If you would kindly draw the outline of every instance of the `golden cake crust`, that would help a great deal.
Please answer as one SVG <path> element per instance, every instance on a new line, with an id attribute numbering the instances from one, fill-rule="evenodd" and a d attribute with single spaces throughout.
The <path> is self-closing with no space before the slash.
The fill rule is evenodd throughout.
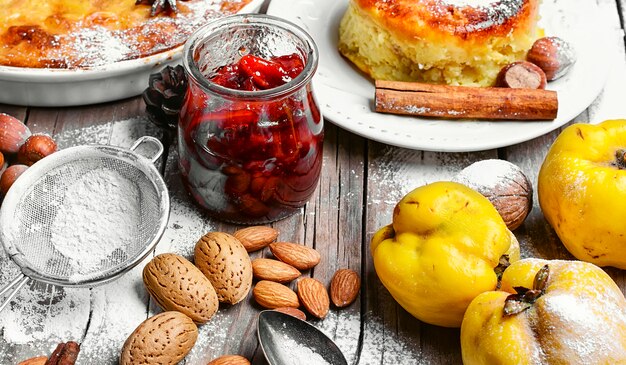
<path id="1" fill-rule="evenodd" d="M 525 58 L 526 53 L 541 32 L 537 26 L 540 0 L 351 0 L 339 28 L 339 51 L 360 69 L 374 79 L 402 81 L 415 81 L 456 85 L 481 86 L 492 86 L 501 68 L 508 64 Z"/>
<path id="2" fill-rule="evenodd" d="M 136 5 L 134 0 L 0 0 L 0 52 L 0 65 L 30 68 L 64 68 L 73 69 L 94 68 L 125 60 L 140 58 L 162 52 L 180 46 L 194 30 L 206 23 L 208 19 L 237 12 L 252 0 L 194 0 L 177 2 L 178 13 L 174 14 L 164 12 L 154 17 L 150 17 L 150 5 Z"/>
<path id="3" fill-rule="evenodd" d="M 465 5 L 473 2 L 453 0 L 354 0 L 355 4 L 363 10 L 369 13 L 375 20 L 394 32 L 407 38 L 424 37 L 426 32 L 431 37 L 433 32 L 453 36 L 464 39 L 471 38 L 481 38 L 485 39 L 495 36 L 504 36 L 511 32 L 525 28 L 531 18 L 537 14 L 538 2 L 533 0 L 510 0 L 474 1 L 474 5 Z"/>

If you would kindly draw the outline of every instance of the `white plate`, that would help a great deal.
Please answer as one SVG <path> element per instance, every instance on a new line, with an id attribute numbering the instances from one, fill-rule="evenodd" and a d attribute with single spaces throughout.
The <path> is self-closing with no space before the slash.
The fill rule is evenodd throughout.
<path id="1" fill-rule="evenodd" d="M 439 120 L 375 113 L 373 109 L 374 84 L 337 52 L 338 26 L 348 4 L 348 0 L 272 0 L 267 13 L 293 21 L 311 33 L 319 48 L 320 64 L 314 80 L 315 90 L 325 115 L 330 121 L 352 132 L 374 140 L 402 147 L 434 151 L 459 152 L 484 150 L 506 146 L 525 141 L 549 132 L 572 120 L 593 102 L 604 86 L 610 66 L 610 58 L 608 30 L 600 16 L 595 1 L 583 0 L 544 0 L 540 10 L 542 17 L 540 24 L 545 30 L 546 35 L 556 35 L 570 42 L 578 54 L 577 62 L 566 76 L 549 84 L 547 88 L 558 92 L 559 110 L 557 119 L 551 122 L 504 122 Z"/>
<path id="2" fill-rule="evenodd" d="M 23 68 L 0 66 L 0 103 L 35 106 L 73 106 L 112 101 L 138 95 L 147 87 L 149 75 L 167 65 L 179 64 L 181 60 L 183 45 L 168 51 L 137 59 L 118 62 L 102 67 L 86 70 L 49 69 Z M 241 9 L 238 13 L 249 13 L 258 12 L 264 0 L 253 0 Z"/>

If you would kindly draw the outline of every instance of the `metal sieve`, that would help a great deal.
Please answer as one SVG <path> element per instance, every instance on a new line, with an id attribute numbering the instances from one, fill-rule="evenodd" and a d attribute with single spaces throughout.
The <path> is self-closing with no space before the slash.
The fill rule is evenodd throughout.
<path id="1" fill-rule="evenodd" d="M 0 290 L 0 299 L 12 290 L 0 305 L 0 311 L 5 307 L 29 279 L 62 286 L 88 287 L 114 280 L 138 264 L 153 250 L 164 232 L 169 216 L 170 207 L 168 190 L 159 172 L 154 165 L 163 152 L 163 147 L 158 139 L 151 137 L 141 137 L 130 149 L 101 145 L 79 146 L 59 151 L 36 163 L 20 176 L 6 196 L 0 211 L 0 239 L 10 259 L 20 267 L 21 274 Z M 120 214 L 125 216 L 103 217 L 135 221 L 132 236 L 119 241 L 115 247 L 107 246 L 107 250 L 110 254 L 86 268 L 79 266 L 75 259 L 68 258 L 58 249 L 59 245 L 52 237 L 52 227 L 60 210 L 84 209 L 84 205 L 76 206 L 68 195 L 74 193 L 71 187 L 87 175 L 93 172 L 119 176 L 137 192 L 135 197 L 128 197 L 128 204 L 134 204 L 136 214 L 129 216 L 127 209 L 109 211 L 105 214 Z M 141 144 L 152 145 L 155 151 L 152 156 L 143 156 L 135 151 Z M 77 231 L 75 236 L 84 237 L 90 233 Z M 70 242 L 78 248 L 82 242 Z M 84 204 L 97 204 L 98 199 L 93 199 L 93 203 Z"/>

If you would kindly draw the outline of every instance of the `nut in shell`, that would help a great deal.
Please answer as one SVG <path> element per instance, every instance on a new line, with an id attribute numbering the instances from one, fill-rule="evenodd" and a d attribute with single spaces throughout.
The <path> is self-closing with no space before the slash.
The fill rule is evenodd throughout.
<path id="1" fill-rule="evenodd" d="M 8 163 L 5 159 L 3 154 L 0 151 L 0 177 L 8 167 Z"/>
<path id="2" fill-rule="evenodd" d="M 28 168 L 28 166 L 22 165 L 12 165 L 7 168 L 2 174 L 0 178 L 0 197 L 4 197 L 15 182 Z"/>
<path id="3" fill-rule="evenodd" d="M 537 40 L 528 52 L 527 56 L 527 60 L 535 64 L 544 71 L 548 81 L 557 79 L 565 75 L 576 62 L 576 56 L 573 48 L 569 43 L 558 37 L 545 37 Z"/>
<path id="4" fill-rule="evenodd" d="M 209 362 L 207 365 L 250 365 L 250 363 L 248 359 L 242 356 L 238 355 L 224 355 L 222 356 L 217 358 Z"/>
<path id="5" fill-rule="evenodd" d="M 20 148 L 31 135 L 29 128 L 18 119 L 7 114 L 0 113 L 0 152 L 6 155 L 14 154 L 18 152 Z"/>
<path id="6" fill-rule="evenodd" d="M 454 177 L 454 181 L 461 183 L 477 191 L 489 199 L 501 216 L 510 231 L 517 229 L 524 221 L 532 209 L 533 199 L 533 189 L 530 181 L 519 167 L 507 161 L 502 160 L 492 159 L 477 162 L 467 167 Z"/>
<path id="7" fill-rule="evenodd" d="M 180 312 L 170 311 L 158 314 L 142 322 L 128 338 L 124 344 L 120 357 L 119 365 L 151 364 L 174 365 L 179 363 L 190 351 L 193 347 L 198 337 L 198 331 L 196 326 L 190 318 Z"/>
<path id="8" fill-rule="evenodd" d="M 17 159 L 18 163 L 29 166 L 57 151 L 57 144 L 50 136 L 43 134 L 37 134 L 30 136 L 20 148 L 18 152 L 18 157 Z"/>
<path id="9" fill-rule="evenodd" d="M 184 314 L 197 323 L 204 323 L 211 319 L 217 311 L 219 305 L 217 295 L 211 283 L 197 267 L 183 257 L 173 254 L 162 254 L 155 257 L 144 267 L 143 274 L 144 285 L 154 300 L 165 310 L 178 311 Z"/>
<path id="10" fill-rule="evenodd" d="M 48 359 L 48 357 L 46 356 L 38 356 L 40 357 L 36 357 L 25 360 L 18 363 L 17 365 L 45 365 Z"/>
<path id="11" fill-rule="evenodd" d="M 547 83 L 547 79 L 546 75 L 542 69 L 533 63 L 524 61 L 518 61 L 510 64 L 504 67 L 497 76 L 496 86 L 500 87 L 534 89 L 545 89 Z"/>
<path id="12" fill-rule="evenodd" d="M 231 304 L 236 304 L 245 298 L 251 289 L 252 283 L 252 267 L 249 255 L 244 247 L 239 240 L 230 234 L 219 232 L 209 232 L 202 237 L 196 244 L 194 252 L 194 261 L 196 265 L 212 284 L 215 289 L 220 302 Z"/>

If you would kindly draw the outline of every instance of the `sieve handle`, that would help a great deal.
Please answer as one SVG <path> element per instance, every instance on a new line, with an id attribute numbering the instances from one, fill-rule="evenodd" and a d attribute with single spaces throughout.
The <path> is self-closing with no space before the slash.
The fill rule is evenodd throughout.
<path id="1" fill-rule="evenodd" d="M 151 160 L 153 164 L 159 159 L 164 151 L 164 148 L 161 142 L 157 138 L 149 136 L 143 136 L 136 141 L 130 148 L 131 151 L 135 152 L 138 147 L 143 144 L 150 144 L 156 147 L 156 151 L 153 156 L 143 156 Z"/>
<path id="2" fill-rule="evenodd" d="M 15 279 L 5 286 L 0 290 L 0 297 L 1 297 L 11 290 L 7 297 L 0 303 L 0 312 L 5 308 L 29 279 L 28 277 L 23 274 L 19 274 Z"/>

